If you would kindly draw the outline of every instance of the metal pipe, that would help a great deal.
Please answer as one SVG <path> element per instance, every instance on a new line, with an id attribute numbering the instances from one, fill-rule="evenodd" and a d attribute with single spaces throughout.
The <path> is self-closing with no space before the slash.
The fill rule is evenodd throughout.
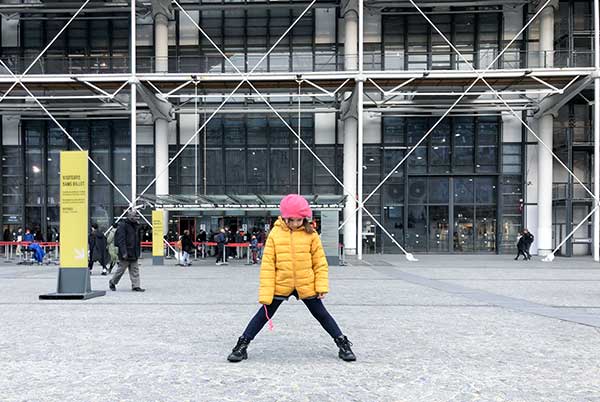
<path id="1" fill-rule="evenodd" d="M 594 89 L 595 96 L 594 105 L 594 194 L 597 204 L 600 196 L 600 0 L 594 0 L 594 34 L 595 66 Z M 593 239 L 593 257 L 596 262 L 600 262 L 600 211 L 597 207 L 593 216 L 593 228 L 594 232 Z"/>
<path id="2" fill-rule="evenodd" d="M 136 199 L 137 175 L 136 169 L 137 161 L 137 110 L 136 68 L 136 1 L 134 0 L 131 3 L 130 42 L 131 76 L 130 80 L 131 86 L 131 115 L 130 120 L 131 128 L 131 202 L 130 206 L 134 208 Z"/>
<path id="3" fill-rule="evenodd" d="M 358 42 L 358 60 L 359 78 L 357 84 L 357 91 L 355 95 L 357 96 L 357 117 L 358 133 L 357 137 L 358 147 L 357 159 L 358 163 L 357 169 L 358 171 L 357 192 L 358 197 L 357 202 L 361 208 L 358 212 L 357 221 L 357 230 L 358 234 L 357 245 L 357 255 L 359 260 L 362 260 L 363 249 L 362 248 L 363 216 L 363 152 L 364 133 L 363 104 L 363 92 L 364 78 L 363 76 L 364 62 L 364 0 L 358 0 L 358 21 L 359 25 Z"/>

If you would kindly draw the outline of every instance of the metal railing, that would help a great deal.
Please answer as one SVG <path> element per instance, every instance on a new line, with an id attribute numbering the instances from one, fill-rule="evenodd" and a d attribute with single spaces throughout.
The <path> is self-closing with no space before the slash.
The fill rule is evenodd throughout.
<path id="1" fill-rule="evenodd" d="M 325 54 L 308 52 L 304 53 L 271 54 L 255 68 L 262 57 L 260 53 L 226 53 L 236 67 L 242 72 L 249 72 L 254 69 L 256 73 L 273 72 L 323 72 L 344 70 L 344 50 Z M 381 51 L 364 52 L 364 70 L 371 71 L 407 70 L 412 71 L 435 70 L 471 70 L 465 61 L 453 52 L 427 52 Z M 39 59 L 30 70 L 28 74 L 94 74 L 129 73 L 129 57 L 126 53 L 117 55 L 74 56 L 60 56 L 48 55 Z M 559 50 L 542 52 L 534 51 L 508 50 L 494 64 L 491 69 L 546 68 L 550 67 L 575 68 L 591 67 L 593 63 L 593 51 L 575 51 Z M 137 61 L 137 70 L 141 73 L 152 73 L 157 71 L 157 67 L 168 65 L 168 73 L 234 73 L 235 69 L 219 54 L 205 54 L 171 57 L 162 59 L 151 56 L 138 56 Z M 462 54 L 478 69 L 485 69 L 495 58 L 499 51 L 495 49 L 483 49 L 476 52 L 466 52 Z M 22 74 L 36 57 L 5 56 L 1 58 L 14 74 Z M 0 66 L 0 75 L 9 74 L 6 69 Z"/>
<path id="2" fill-rule="evenodd" d="M 568 146 L 568 144 L 577 145 L 583 145 L 592 146 L 594 142 L 593 131 L 593 127 L 585 125 L 576 125 L 571 127 L 559 127 L 554 129 L 555 138 L 554 145 L 558 147 Z"/>
<path id="3" fill-rule="evenodd" d="M 569 187 L 569 183 L 565 182 L 554 182 L 552 190 L 553 200 L 564 200 L 569 199 Z M 574 200 L 591 200 L 592 198 L 590 194 L 585 190 L 583 186 L 576 182 L 572 184 L 572 194 L 570 198 Z M 590 183 L 583 183 L 588 188 L 592 187 Z"/>

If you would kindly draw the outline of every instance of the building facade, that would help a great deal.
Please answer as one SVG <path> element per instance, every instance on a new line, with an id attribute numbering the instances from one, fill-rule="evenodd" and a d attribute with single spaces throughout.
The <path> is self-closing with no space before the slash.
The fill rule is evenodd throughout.
<path id="1" fill-rule="evenodd" d="M 357 203 L 349 195 L 340 222 L 349 219 L 342 231 L 348 252 L 399 253 L 394 240 L 410 252 L 447 253 L 513 253 L 518 230 L 527 226 L 536 235 L 535 252 L 551 253 L 592 210 L 592 197 L 585 189 L 593 183 L 593 2 L 580 0 L 541 2 L 521 0 L 502 1 L 424 2 L 420 11 L 409 2 L 364 1 L 362 11 L 357 1 L 296 2 L 142 1 L 136 7 L 135 64 L 132 60 L 131 5 L 124 1 L 92 2 L 85 6 L 45 1 L 7 1 L 1 5 L 0 81 L 2 228 L 30 227 L 48 235 L 59 226 L 59 151 L 85 148 L 103 172 L 90 164 L 90 217 L 107 226 L 130 205 L 120 192 L 131 196 L 134 179 L 137 194 L 201 197 L 222 196 L 281 195 L 297 191 L 308 196 L 362 194 L 368 212 L 357 218 L 350 213 Z M 173 229 L 268 224 L 271 214 L 244 210 L 228 211 L 215 209 L 171 211 L 168 225 Z M 590 216 L 556 252 L 563 255 L 591 254 L 593 233 Z M 477 76 L 468 64 L 478 71 L 490 72 L 489 81 L 499 97 L 481 82 L 454 104 Z M 131 76 L 137 85 L 135 136 L 131 136 Z M 23 72 L 32 93 L 10 83 Z M 241 78 L 246 73 L 250 79 L 219 109 Z M 154 180 L 172 159 L 167 173 Z M 549 144 L 559 161 L 543 148 Z"/>

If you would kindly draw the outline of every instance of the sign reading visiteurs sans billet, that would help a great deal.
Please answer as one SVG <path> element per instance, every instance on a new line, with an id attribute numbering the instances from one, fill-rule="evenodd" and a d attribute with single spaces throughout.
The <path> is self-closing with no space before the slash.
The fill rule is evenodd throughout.
<path id="1" fill-rule="evenodd" d="M 61 247 L 60 252 L 60 268 L 80 268 L 87 267 L 88 243 L 88 151 L 70 151 L 61 153 L 60 218 Z"/>

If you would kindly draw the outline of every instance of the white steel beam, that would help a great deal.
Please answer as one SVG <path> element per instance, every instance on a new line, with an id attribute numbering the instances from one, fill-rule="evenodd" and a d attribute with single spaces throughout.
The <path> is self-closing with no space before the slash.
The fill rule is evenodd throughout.
<path id="1" fill-rule="evenodd" d="M 137 63 L 136 40 L 136 27 L 137 23 L 136 18 L 136 0 L 131 0 L 130 41 L 130 49 L 131 75 L 130 79 L 131 87 L 130 100 L 131 114 L 130 119 L 131 131 L 130 135 L 131 141 L 131 166 L 131 200 L 130 209 L 135 207 L 137 188 L 137 92 L 136 85 L 137 79 L 136 75 L 137 71 L 136 67 Z"/>
<path id="2" fill-rule="evenodd" d="M 600 200 L 600 0 L 594 0 L 594 53 L 595 57 L 594 96 L 594 177 L 594 194 L 596 201 L 596 206 L 594 210 L 593 227 L 593 234 L 592 253 L 594 261 L 600 262 L 600 213 L 598 207 L 598 200 Z"/>
<path id="3" fill-rule="evenodd" d="M 541 12 L 546 5 L 553 0 L 547 0 L 544 5 L 523 27 L 504 48 L 491 62 L 482 73 L 474 72 L 478 74 L 476 79 L 472 83 L 450 107 L 436 122 L 434 125 L 394 168 L 389 173 L 371 193 L 364 199 L 363 204 L 359 205 L 357 209 L 353 212 L 355 213 L 360 209 L 364 207 L 364 203 L 367 202 L 408 158 L 414 151 L 453 109 L 464 96 L 466 96 L 473 87 L 495 63 L 501 57 L 529 26 Z M 348 220 L 347 218 L 340 226 L 340 228 L 344 226 Z M 409 0 L 415 8 L 419 9 L 413 1 Z"/>
<path id="4" fill-rule="evenodd" d="M 85 7 L 91 0 L 86 0 L 73 16 L 69 20 L 47 45 L 30 64 L 26 69 L 16 80 L 8 90 L 4 93 L 0 99 L 1 103 L 4 99 L 18 83 L 20 83 L 23 78 L 54 43 L 60 36 L 68 27 L 71 23 L 81 12 Z M 12 71 L 5 66 L 8 72 L 12 75 Z"/>
<path id="5" fill-rule="evenodd" d="M 547 150 L 548 154 L 539 153 L 538 158 L 540 158 L 539 165 L 540 169 L 548 164 L 543 162 L 542 157 L 549 156 L 550 160 L 556 159 L 561 166 L 594 198 L 596 206 L 598 203 L 598 197 L 587 188 L 581 181 L 560 159 L 553 151 L 551 143 L 552 139 L 552 129 L 548 133 L 548 129 L 544 130 L 545 134 L 543 134 L 548 136 L 544 142 L 519 115 L 489 84 L 483 77 L 482 81 L 494 94 L 512 113 L 538 141 L 539 145 Z M 438 33 L 467 64 L 470 68 L 474 70 L 473 66 L 439 30 L 435 25 L 412 0 L 409 0 L 421 14 Z M 550 193 L 550 206 L 545 206 L 550 209 L 550 216 L 546 213 L 542 214 L 540 210 L 538 225 L 551 225 L 551 192 L 552 185 L 551 181 L 545 185 Z M 544 9 L 552 0 L 548 0 L 546 4 L 540 8 L 536 15 L 543 11 Z M 550 253 L 543 261 L 552 261 L 554 256 Z M 544 231 L 543 235 L 547 236 L 551 230 L 551 226 Z M 550 243 L 547 238 L 545 244 Z M 552 120 L 552 115 L 548 117 Z M 545 123 L 546 119 L 541 122 Z M 537 203 L 541 203 L 540 199 Z M 550 181 L 552 176 L 550 175 Z"/>

